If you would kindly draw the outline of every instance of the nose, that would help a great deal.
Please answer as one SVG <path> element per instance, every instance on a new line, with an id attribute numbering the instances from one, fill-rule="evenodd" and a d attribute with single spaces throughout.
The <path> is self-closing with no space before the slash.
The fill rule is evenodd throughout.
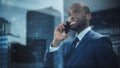
<path id="1" fill-rule="evenodd" d="M 77 21 L 77 18 L 73 17 L 68 18 L 71 19 L 68 21 L 72 22 L 73 21 Z"/>
<path id="2" fill-rule="evenodd" d="M 72 16 L 70 20 L 73 21 L 74 21 L 75 17 L 74 19 Z"/>
<path id="3" fill-rule="evenodd" d="M 65 20 L 70 21 L 74 20 L 74 17 L 69 17 Z"/>

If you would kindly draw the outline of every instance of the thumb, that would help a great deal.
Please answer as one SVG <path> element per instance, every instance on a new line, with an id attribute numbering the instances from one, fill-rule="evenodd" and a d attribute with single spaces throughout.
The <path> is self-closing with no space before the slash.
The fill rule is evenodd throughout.
<path id="1" fill-rule="evenodd" d="M 64 35 L 67 37 L 70 35 L 71 31 L 71 30 L 66 34 Z"/>

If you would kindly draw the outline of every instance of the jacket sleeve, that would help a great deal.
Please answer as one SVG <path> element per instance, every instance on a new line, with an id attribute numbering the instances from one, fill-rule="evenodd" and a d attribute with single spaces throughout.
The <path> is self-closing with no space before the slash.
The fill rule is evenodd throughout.
<path id="1" fill-rule="evenodd" d="M 49 52 L 49 49 L 47 50 L 44 57 L 44 61 L 43 68 L 60 68 L 57 66 L 62 66 L 62 61 L 63 63 L 62 58 L 63 58 L 62 55 L 62 51 L 61 46 L 57 51 Z"/>
<path id="2" fill-rule="evenodd" d="M 117 55 L 114 53 L 112 46 L 112 44 L 109 38 L 107 37 L 103 37 L 101 38 L 100 38 L 96 40 L 95 40 L 94 44 L 93 44 L 95 48 L 94 47 L 95 52 L 94 50 L 95 53 L 97 65 L 97 68 L 119 68 L 119 64 Z"/>
<path id="3" fill-rule="evenodd" d="M 43 68 L 53 68 L 53 54 L 55 53 L 47 51 L 46 52 L 44 58 L 44 63 L 43 61 L 44 65 L 43 63 Z"/>

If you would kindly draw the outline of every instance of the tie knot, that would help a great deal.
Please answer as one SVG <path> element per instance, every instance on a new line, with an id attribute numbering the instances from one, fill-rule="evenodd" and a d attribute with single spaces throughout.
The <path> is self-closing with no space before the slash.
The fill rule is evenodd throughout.
<path id="1" fill-rule="evenodd" d="M 79 40 L 77 36 L 74 41 L 74 42 L 78 42 Z"/>

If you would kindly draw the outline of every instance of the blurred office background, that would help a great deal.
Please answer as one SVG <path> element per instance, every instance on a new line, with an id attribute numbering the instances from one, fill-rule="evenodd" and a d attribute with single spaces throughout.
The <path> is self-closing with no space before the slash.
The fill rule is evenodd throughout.
<path id="1" fill-rule="evenodd" d="M 59 24 L 64 21 L 67 17 L 67 11 L 72 4 L 72 3 L 77 2 L 81 2 L 87 5 L 90 9 L 92 14 L 92 18 L 90 22 L 92 29 L 102 34 L 109 36 L 112 41 L 113 45 L 113 48 L 115 52 L 119 57 L 120 59 L 120 0 L 0 0 L 0 68 L 42 68 L 43 64 L 43 59 L 45 51 L 48 47 L 53 38 L 53 36 L 54 28 Z M 73 38 L 74 34 L 74 31 L 73 33 L 65 40 L 69 40 Z"/>

